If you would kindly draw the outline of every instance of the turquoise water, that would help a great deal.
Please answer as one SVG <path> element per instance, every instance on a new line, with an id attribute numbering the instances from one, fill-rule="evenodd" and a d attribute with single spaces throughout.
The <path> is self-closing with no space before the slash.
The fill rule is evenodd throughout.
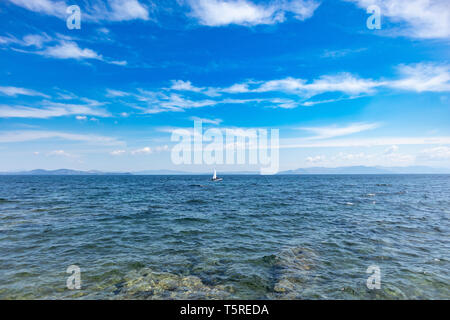
<path id="1" fill-rule="evenodd" d="M 225 176 L 223 182 L 213 183 L 205 176 L 0 176 L 0 299 L 51 299 L 68 298 L 91 299 L 324 299 L 450 299 L 450 293 L 450 175 L 410 175 L 390 176 L 365 175 L 347 176 L 318 175 L 314 176 Z M 81 290 L 66 289 L 67 268 L 70 264 L 81 267 Z M 379 266 L 381 273 L 381 290 L 368 290 L 366 269 L 371 265 Z"/>

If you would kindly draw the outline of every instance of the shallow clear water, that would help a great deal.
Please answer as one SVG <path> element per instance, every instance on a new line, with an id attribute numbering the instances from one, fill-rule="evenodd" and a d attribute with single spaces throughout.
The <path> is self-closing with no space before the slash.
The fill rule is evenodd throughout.
<path id="1" fill-rule="evenodd" d="M 450 175 L 355 175 L 317 175 L 313 176 L 225 176 L 223 182 L 213 183 L 205 176 L 0 176 L 0 299 L 38 298 L 43 299 L 65 298 L 104 299 L 182 299 L 218 298 L 259 299 L 417 299 L 450 299 L 450 222 Z M 81 268 L 82 290 L 66 289 L 67 267 L 75 264 Z M 369 265 L 379 266 L 381 273 L 381 290 L 369 290 L 366 285 Z"/>

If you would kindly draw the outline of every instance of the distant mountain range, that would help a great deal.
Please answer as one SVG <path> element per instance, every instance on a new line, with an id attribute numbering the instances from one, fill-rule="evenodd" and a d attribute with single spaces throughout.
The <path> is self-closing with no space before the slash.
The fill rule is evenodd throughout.
<path id="1" fill-rule="evenodd" d="M 341 167 L 331 168 L 319 167 L 301 168 L 293 170 L 285 171 L 278 173 L 283 175 L 292 174 L 446 174 L 450 173 L 450 168 L 437 168 L 422 166 L 396 167 L 379 167 L 357 166 L 353 166 L 349 167 Z"/>
<path id="2" fill-rule="evenodd" d="M 117 173 L 103 172 L 94 170 L 88 171 L 81 171 L 68 169 L 50 170 L 36 169 L 36 170 L 16 172 L 0 172 L 0 175 L 132 175 L 129 173 Z"/>
<path id="3" fill-rule="evenodd" d="M 379 167 L 357 166 L 352 166 L 350 167 L 338 167 L 334 168 L 318 167 L 302 168 L 279 172 L 278 175 L 319 174 L 450 174 L 450 168 L 437 168 L 422 166 L 398 167 Z M 211 175 L 211 172 L 200 173 L 170 170 L 152 170 L 132 172 L 104 172 L 95 170 L 83 171 L 67 169 L 51 170 L 35 169 L 37 170 L 14 172 L 0 172 L 0 175 L 62 175 L 66 176 L 95 175 Z M 259 175 L 259 171 L 240 171 L 238 172 L 222 172 L 218 175 Z"/>

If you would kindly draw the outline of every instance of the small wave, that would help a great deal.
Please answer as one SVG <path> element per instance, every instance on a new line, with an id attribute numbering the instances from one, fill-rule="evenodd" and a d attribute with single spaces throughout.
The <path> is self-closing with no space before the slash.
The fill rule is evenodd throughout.
<path id="1" fill-rule="evenodd" d="M 203 234 L 203 231 L 197 230 L 184 230 L 180 231 L 176 234 L 181 235 L 187 236 L 190 235 L 198 235 Z"/>
<path id="2" fill-rule="evenodd" d="M 272 202 L 268 203 L 264 203 L 259 206 L 266 208 L 270 208 L 285 207 L 290 205 L 288 203 L 280 202 Z"/>
<path id="3" fill-rule="evenodd" d="M 185 202 L 188 204 L 207 204 L 208 202 L 204 200 L 198 199 L 192 199 Z"/>
<path id="4" fill-rule="evenodd" d="M 199 218 L 189 217 L 185 217 L 183 218 L 179 218 L 175 219 L 175 221 L 180 222 L 202 222 L 207 223 L 211 221 L 208 219 Z"/>
<path id="5" fill-rule="evenodd" d="M 160 205 L 154 204 L 156 205 L 150 205 L 149 204 L 148 209 L 163 209 L 167 207 L 165 206 Z"/>

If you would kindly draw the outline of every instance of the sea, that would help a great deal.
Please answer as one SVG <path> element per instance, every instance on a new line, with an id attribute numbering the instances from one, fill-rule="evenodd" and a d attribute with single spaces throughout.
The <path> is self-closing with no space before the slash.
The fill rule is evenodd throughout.
<path id="1" fill-rule="evenodd" d="M 0 299 L 316 299 L 450 299 L 450 175 L 226 175 L 221 182 L 212 182 L 209 176 L 99 176 L 0 176 Z"/>

